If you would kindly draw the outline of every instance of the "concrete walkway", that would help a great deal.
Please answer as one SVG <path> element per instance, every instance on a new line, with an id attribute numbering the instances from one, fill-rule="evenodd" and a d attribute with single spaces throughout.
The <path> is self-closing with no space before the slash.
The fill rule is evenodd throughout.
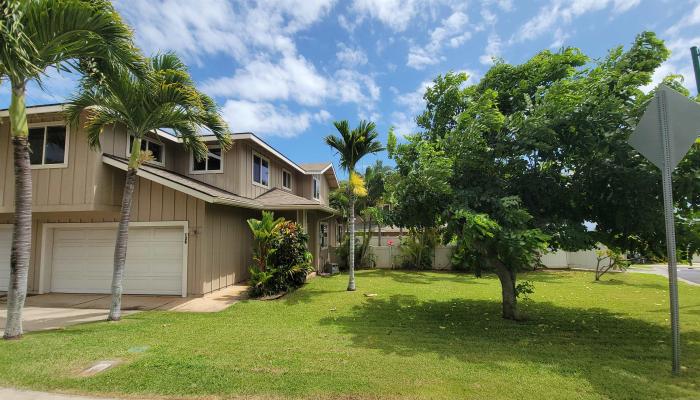
<path id="1" fill-rule="evenodd" d="M 26 332 L 54 329 L 58 329 L 66 326 L 89 322 L 106 320 L 111 301 L 110 295 L 100 294 L 80 294 L 48 293 L 50 294 L 34 295 L 27 298 L 23 314 L 23 327 Z M 247 286 L 241 285 L 235 285 L 198 297 L 158 296 L 134 295 L 124 295 L 122 299 L 123 314 L 128 315 L 136 312 L 153 310 L 183 312 L 217 312 L 225 309 L 232 304 L 243 299 L 247 298 Z M 3 294 L 0 298 L 0 336 L 4 330 L 6 319 L 6 299 Z"/>
<path id="2" fill-rule="evenodd" d="M 93 397 L 73 395 L 58 394 L 20 390 L 14 389 L 0 388 L 0 399 L 5 400 L 99 400 L 117 400 L 103 397 Z"/>

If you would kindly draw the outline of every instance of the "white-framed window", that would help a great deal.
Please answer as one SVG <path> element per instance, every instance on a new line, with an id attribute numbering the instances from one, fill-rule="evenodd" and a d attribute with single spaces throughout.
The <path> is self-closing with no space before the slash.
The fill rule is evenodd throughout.
<path id="1" fill-rule="evenodd" d="M 69 127 L 63 123 L 56 122 L 54 123 L 32 124 L 29 126 L 28 139 L 30 150 L 30 160 L 31 168 L 37 169 L 42 168 L 67 168 L 68 157 Z"/>
<path id="2" fill-rule="evenodd" d="M 319 177 L 313 176 L 312 181 L 312 197 L 317 200 L 320 200 L 320 181 Z"/>
<path id="3" fill-rule="evenodd" d="M 337 245 L 340 245 L 342 242 L 344 235 L 345 231 L 344 230 L 344 225 L 342 224 L 336 224 L 336 241 Z"/>
<path id="4" fill-rule="evenodd" d="M 190 173 L 194 174 L 215 173 L 223 173 L 223 161 L 222 150 L 220 146 L 210 146 L 208 149 L 207 156 L 201 160 L 197 160 L 193 153 L 190 151 Z"/>
<path id="5" fill-rule="evenodd" d="M 142 138 L 141 143 L 141 150 L 144 151 L 148 150 L 152 153 L 153 159 L 149 162 L 160 165 L 164 165 L 164 151 L 163 144 L 158 142 L 154 139 L 148 138 Z M 134 137 L 133 135 L 129 135 L 129 139 L 127 149 L 127 157 L 131 156 L 131 149 L 133 145 Z"/>
<path id="6" fill-rule="evenodd" d="M 292 189 L 292 175 L 290 171 L 282 169 L 282 184 L 283 188 L 290 190 Z"/>
<path id="7" fill-rule="evenodd" d="M 255 152 L 253 152 L 252 169 L 252 177 L 253 183 L 265 187 L 269 187 L 269 161 L 270 160 Z"/>
<path id="8" fill-rule="evenodd" d="M 320 225 L 319 233 L 320 241 L 320 246 L 323 250 L 324 249 L 328 248 L 328 223 L 324 222 L 321 222 Z"/>

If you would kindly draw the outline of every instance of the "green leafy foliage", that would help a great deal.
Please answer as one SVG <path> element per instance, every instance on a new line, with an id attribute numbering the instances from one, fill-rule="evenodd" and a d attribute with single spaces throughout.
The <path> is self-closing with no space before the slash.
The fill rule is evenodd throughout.
<path id="1" fill-rule="evenodd" d="M 435 248 L 439 241 L 439 236 L 436 228 L 413 228 L 408 230 L 408 235 L 402 237 L 400 245 L 401 257 L 401 267 L 407 269 L 430 270 L 433 265 L 433 259 Z"/>
<path id="2" fill-rule="evenodd" d="M 355 247 L 354 245 L 355 256 L 354 260 L 357 268 L 374 268 L 374 257 L 371 251 L 370 244 L 370 237 L 367 235 L 360 235 L 355 236 Z M 349 242 L 349 235 L 344 235 L 340 245 L 334 250 L 339 260 L 339 268 L 342 270 L 348 270 Z"/>
<path id="3" fill-rule="evenodd" d="M 255 297 L 274 295 L 292 290 L 301 286 L 305 283 L 307 275 L 313 271 L 312 260 L 312 255 L 308 250 L 308 236 L 294 221 L 285 221 L 281 218 L 276 220 L 271 212 L 264 212 L 261 220 L 248 220 L 254 234 L 257 247 L 255 256 L 256 264 L 250 270 L 251 276 L 249 282 L 251 295 Z"/>

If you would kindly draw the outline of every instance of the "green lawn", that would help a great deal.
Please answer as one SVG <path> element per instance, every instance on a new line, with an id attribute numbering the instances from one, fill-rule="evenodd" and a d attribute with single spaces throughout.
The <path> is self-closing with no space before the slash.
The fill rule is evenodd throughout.
<path id="1" fill-rule="evenodd" d="M 106 394 L 171 395 L 182 397 L 314 398 L 559 399 L 623 399 L 700 398 L 700 287 L 680 285 L 684 373 L 678 378 L 671 377 L 666 280 L 662 277 L 642 274 L 607 274 L 600 283 L 593 283 L 593 273 L 576 272 L 536 273 L 521 276 L 535 284 L 535 294 L 520 306 L 526 321 L 515 323 L 499 318 L 499 284 L 493 276 L 480 279 L 461 274 L 364 271 L 357 273 L 358 292 L 345 292 L 346 276 L 316 278 L 299 291 L 277 301 L 244 301 L 216 314 L 142 312 L 117 323 L 93 323 L 50 332 L 27 334 L 22 341 L 0 342 L 0 386 Z M 123 365 L 91 378 L 78 378 L 78 372 L 101 359 L 122 359 Z M 129 352 L 139 346 L 149 346 L 144 352 Z M 364 293 L 377 293 L 377 297 L 365 297 Z"/>

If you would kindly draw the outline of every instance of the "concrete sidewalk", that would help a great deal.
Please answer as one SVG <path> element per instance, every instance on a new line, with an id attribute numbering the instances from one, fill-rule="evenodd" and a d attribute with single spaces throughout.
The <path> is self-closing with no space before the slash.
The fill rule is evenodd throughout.
<path id="1" fill-rule="evenodd" d="M 58 394 L 21 390 L 4 388 L 0 388 L 0 399 L 5 400 L 117 400 L 103 397 L 95 397 L 72 395 Z"/>

